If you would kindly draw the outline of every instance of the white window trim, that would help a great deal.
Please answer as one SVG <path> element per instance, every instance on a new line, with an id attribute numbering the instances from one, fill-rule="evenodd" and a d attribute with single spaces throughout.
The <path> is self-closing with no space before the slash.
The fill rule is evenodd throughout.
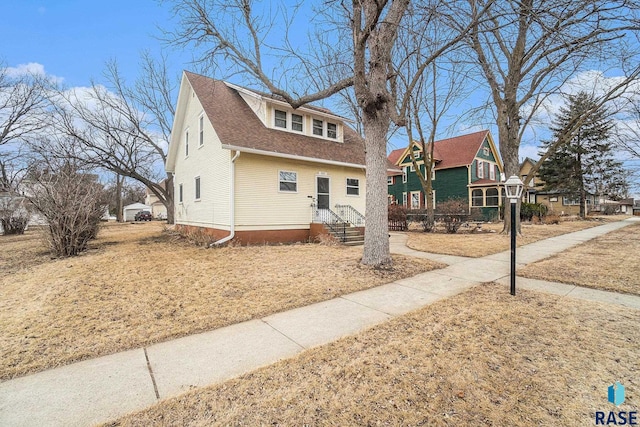
<path id="1" fill-rule="evenodd" d="M 277 188 L 279 193 L 292 194 L 298 193 L 298 173 L 297 171 L 285 170 L 280 170 L 278 171 L 277 182 Z M 281 182 L 295 182 L 296 187 L 295 191 L 286 190 L 282 190 L 280 186 Z M 295 174 L 295 181 L 285 181 L 281 180 L 280 174 L 284 172 L 285 173 L 291 173 Z"/>
<path id="2" fill-rule="evenodd" d="M 311 124 L 311 135 L 315 137 L 326 138 L 326 121 L 312 117 Z M 317 121 L 321 122 L 322 126 L 321 127 L 321 134 L 317 134 L 315 133 L 316 127 L 315 123 L 313 123 Z"/>
<path id="3" fill-rule="evenodd" d="M 406 166 L 402 168 L 403 175 L 402 176 L 402 181 L 403 183 L 407 183 L 408 177 L 407 178 L 408 173 L 407 168 Z"/>
<path id="4" fill-rule="evenodd" d="M 179 183 L 178 186 L 178 202 L 179 204 L 183 204 L 184 200 L 184 188 L 182 183 Z"/>
<path id="5" fill-rule="evenodd" d="M 478 179 L 484 179 L 484 161 L 482 161 L 479 159 L 476 160 L 477 168 L 477 173 Z"/>
<path id="6" fill-rule="evenodd" d="M 495 171 L 495 165 L 491 163 L 489 163 L 489 179 L 494 180 L 495 180 L 496 176 Z"/>
<path id="7" fill-rule="evenodd" d="M 393 185 L 393 176 L 388 176 L 387 179 L 387 185 Z"/>
<path id="8" fill-rule="evenodd" d="M 201 178 L 200 176 L 196 176 L 195 178 L 194 176 L 194 201 L 198 202 L 199 201 L 201 200 L 202 194 L 202 185 Z M 200 193 L 198 198 L 198 192 Z"/>
<path id="9" fill-rule="evenodd" d="M 490 154 L 490 149 L 487 147 L 483 147 L 483 154 L 487 156 L 491 155 Z"/>
<path id="10" fill-rule="evenodd" d="M 290 113 L 285 110 L 280 110 L 276 108 L 274 108 L 274 116 L 273 114 L 274 120 L 273 125 L 275 129 L 284 129 L 289 130 L 289 117 Z M 284 127 L 276 125 L 278 119 L 277 114 L 278 113 L 284 113 Z"/>
<path id="11" fill-rule="evenodd" d="M 360 178 L 353 178 L 347 177 L 345 181 L 346 185 L 345 192 L 346 190 L 346 197 L 360 197 Z M 358 190 L 358 194 L 349 194 L 348 191 L 349 188 L 357 188 Z M 356 180 L 358 183 L 357 187 L 352 185 L 351 187 L 348 183 L 348 182 L 351 178 L 351 180 Z"/>
<path id="12" fill-rule="evenodd" d="M 558 198 L 557 196 L 553 196 L 549 198 L 549 201 L 552 202 L 558 202 Z"/>
<path id="13" fill-rule="evenodd" d="M 410 208 L 413 209 L 420 209 L 420 193 L 419 191 L 417 192 L 410 192 L 410 197 L 411 203 Z M 417 196 L 417 205 L 415 208 L 414 205 L 414 196 Z"/>
<path id="14" fill-rule="evenodd" d="M 198 126 L 199 130 L 198 137 L 199 138 L 198 143 L 199 143 L 198 148 L 200 148 L 204 146 L 204 113 L 201 113 L 198 120 Z"/>
<path id="15" fill-rule="evenodd" d="M 401 193 L 403 194 L 402 201 L 402 206 L 407 207 L 407 193 L 405 192 Z"/>
<path id="16" fill-rule="evenodd" d="M 338 124 L 336 123 L 330 122 L 326 122 L 326 138 L 330 140 L 337 140 L 338 138 Z M 331 125 L 335 126 L 335 136 L 333 137 L 329 136 L 329 125 Z"/>
<path id="17" fill-rule="evenodd" d="M 416 170 L 414 165 L 413 162 L 410 165 L 410 169 L 408 169 L 412 172 L 415 172 Z"/>

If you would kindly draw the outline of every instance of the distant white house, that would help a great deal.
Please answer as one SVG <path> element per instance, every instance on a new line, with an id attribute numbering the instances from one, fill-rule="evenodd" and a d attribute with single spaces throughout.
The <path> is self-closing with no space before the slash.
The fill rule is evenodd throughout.
<path id="1" fill-rule="evenodd" d="M 182 78 L 165 170 L 174 174 L 175 222 L 178 229 L 197 228 L 221 242 L 231 239 L 243 243 L 306 241 L 327 224 L 339 220 L 364 226 L 366 184 L 365 179 L 365 152 L 363 139 L 345 123 L 345 119 L 323 108 L 307 106 L 294 109 L 280 98 L 185 71 Z"/>
<path id="2" fill-rule="evenodd" d="M 135 215 L 139 212 L 145 210 L 151 212 L 151 206 L 145 204 L 139 203 L 134 203 L 123 207 L 123 221 L 135 221 Z"/>

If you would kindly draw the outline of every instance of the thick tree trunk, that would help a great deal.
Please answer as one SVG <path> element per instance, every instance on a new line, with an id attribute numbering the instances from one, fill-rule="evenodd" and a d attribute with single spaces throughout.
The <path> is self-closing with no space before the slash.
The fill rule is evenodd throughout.
<path id="1" fill-rule="evenodd" d="M 365 240 L 362 264 L 380 267 L 388 266 L 392 262 L 390 253 L 388 229 L 388 204 L 386 174 L 387 166 L 386 137 L 390 122 L 388 116 L 384 120 L 385 111 L 376 111 L 373 116 L 366 114 L 362 121 L 365 134 L 366 154 L 366 183 L 366 217 Z"/>
<path id="2" fill-rule="evenodd" d="M 174 182 L 173 184 L 174 177 L 172 173 L 167 173 L 166 185 L 166 189 L 167 197 L 164 201 L 165 206 L 167 211 L 167 224 L 174 224 L 175 222 L 174 194 Z"/>
<path id="3" fill-rule="evenodd" d="M 123 217 L 123 206 L 122 189 L 124 178 L 121 174 L 116 174 L 116 218 L 117 222 L 123 222 L 124 218 Z"/>

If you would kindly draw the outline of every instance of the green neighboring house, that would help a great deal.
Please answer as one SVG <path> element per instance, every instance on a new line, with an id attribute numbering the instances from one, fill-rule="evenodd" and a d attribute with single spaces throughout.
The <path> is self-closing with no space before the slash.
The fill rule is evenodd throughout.
<path id="1" fill-rule="evenodd" d="M 434 154 L 435 164 L 433 184 L 435 205 L 437 210 L 438 204 L 452 198 L 460 198 L 467 201 L 470 214 L 474 213 L 486 220 L 497 219 L 500 206 L 504 197 L 499 196 L 504 194 L 500 184 L 504 169 L 491 134 L 488 130 L 477 132 L 434 142 Z M 424 191 L 411 161 L 408 147 L 392 151 L 387 158 L 397 169 L 393 172 L 388 172 L 388 188 L 389 202 L 403 205 L 410 209 L 422 209 L 426 208 Z M 411 148 L 415 153 L 419 166 L 424 174 L 424 165 L 421 145 L 415 141 Z"/>

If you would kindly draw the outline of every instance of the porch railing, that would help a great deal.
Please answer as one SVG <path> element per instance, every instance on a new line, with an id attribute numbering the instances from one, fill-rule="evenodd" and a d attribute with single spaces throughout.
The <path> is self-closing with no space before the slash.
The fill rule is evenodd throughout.
<path id="1" fill-rule="evenodd" d="M 352 225 L 358 227 L 365 227 L 365 216 L 363 215 L 357 210 L 350 205 L 344 205 L 336 204 L 335 207 L 338 215 L 343 218 L 347 221 Z"/>
<path id="2" fill-rule="evenodd" d="M 321 223 L 337 238 L 343 243 L 346 241 L 346 231 L 348 223 L 335 212 L 328 208 L 318 208 L 316 204 L 312 204 L 313 222 L 317 223 Z"/>

